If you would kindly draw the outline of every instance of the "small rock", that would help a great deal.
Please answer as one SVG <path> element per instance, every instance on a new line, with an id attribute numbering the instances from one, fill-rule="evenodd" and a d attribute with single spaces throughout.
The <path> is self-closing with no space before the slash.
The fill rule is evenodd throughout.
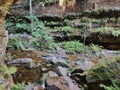
<path id="1" fill-rule="evenodd" d="M 43 84 L 43 88 L 45 83 L 45 82 L 48 77 L 48 73 L 43 73 L 43 74 L 39 81 L 37 81 L 41 84 Z"/>
<path id="2" fill-rule="evenodd" d="M 0 79 L 0 84 L 5 83 L 3 82 L 5 81 Z"/>
<path id="3" fill-rule="evenodd" d="M 58 77 L 58 76 L 55 72 L 51 71 L 49 71 L 48 74 L 49 77 Z"/>
<path id="4" fill-rule="evenodd" d="M 64 68 L 60 66 L 58 66 L 57 69 L 56 73 L 57 71 L 60 75 L 64 76 L 67 76 L 67 68 Z"/>
<path id="5" fill-rule="evenodd" d="M 70 90 L 68 82 L 66 80 L 60 77 L 51 77 L 46 80 L 46 86 L 55 86 L 55 87 L 60 88 L 58 90 Z M 57 90 L 57 89 L 56 90 Z"/>
<path id="6" fill-rule="evenodd" d="M 44 90 L 42 86 L 38 85 L 34 86 L 33 90 Z"/>
<path id="7" fill-rule="evenodd" d="M 43 66 L 42 71 L 43 72 L 47 71 L 47 68 L 44 68 Z"/>
<path id="8" fill-rule="evenodd" d="M 49 54 L 48 56 L 44 57 L 43 58 L 49 61 L 55 65 L 57 64 L 55 63 L 65 63 L 67 61 L 65 59 L 59 58 L 55 55 L 53 54 Z"/>
<path id="9" fill-rule="evenodd" d="M 78 67 L 79 68 L 80 68 L 84 71 L 89 70 L 91 68 L 93 68 L 91 67 L 95 65 L 93 62 L 89 61 L 84 61 L 80 63 Z"/>
<path id="10" fill-rule="evenodd" d="M 30 84 L 26 85 L 25 90 L 44 90 L 42 86 L 33 84 L 32 83 L 28 83 Z"/>
<path id="11" fill-rule="evenodd" d="M 119 51 L 108 50 L 105 50 L 101 52 L 106 56 L 114 56 L 118 54 L 120 54 Z"/>
<path id="12" fill-rule="evenodd" d="M 29 84 L 25 86 L 25 90 L 33 90 L 34 84 L 30 83 L 27 83 Z"/>
<path id="13" fill-rule="evenodd" d="M 24 64 L 32 62 L 32 59 L 30 58 L 17 58 L 19 59 L 15 59 L 11 61 L 8 61 L 7 64 Z"/>

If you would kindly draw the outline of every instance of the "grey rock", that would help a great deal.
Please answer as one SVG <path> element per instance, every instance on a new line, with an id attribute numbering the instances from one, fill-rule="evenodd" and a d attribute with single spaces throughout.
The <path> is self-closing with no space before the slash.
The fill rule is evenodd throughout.
<path id="1" fill-rule="evenodd" d="M 11 61 L 8 61 L 7 64 L 24 64 L 32 62 L 32 59 L 30 58 L 17 58 L 19 59 L 15 59 Z"/>
<path id="2" fill-rule="evenodd" d="M 58 66 L 57 69 L 57 73 L 61 75 L 62 76 L 67 76 L 68 72 L 67 68 L 64 68 L 60 66 Z"/>
<path id="3" fill-rule="evenodd" d="M 86 71 L 92 68 L 92 66 L 96 65 L 92 62 L 90 61 L 84 61 L 82 62 L 76 67 L 80 68 L 84 71 Z"/>
<path id="4" fill-rule="evenodd" d="M 45 59 L 51 62 L 51 64 L 58 66 L 66 67 L 67 68 L 71 68 L 70 65 L 67 64 L 65 59 L 64 59 L 61 57 L 57 57 L 57 56 L 53 54 L 49 54 L 49 56 L 47 57 L 42 57 Z"/>
<path id="5" fill-rule="evenodd" d="M 44 68 L 43 66 L 42 71 L 43 72 L 47 71 L 47 68 Z"/>
<path id="6" fill-rule="evenodd" d="M 84 90 L 81 88 L 79 88 L 77 84 L 73 83 L 73 81 L 68 77 L 51 77 L 47 79 L 46 82 L 46 86 L 54 86 L 60 89 L 56 89 L 59 90 Z"/>
<path id="7" fill-rule="evenodd" d="M 120 54 L 120 52 L 118 51 L 109 50 L 105 50 L 101 52 L 106 56 L 114 56 Z"/>
<path id="8" fill-rule="evenodd" d="M 58 76 L 55 72 L 51 71 L 48 72 L 48 77 L 58 77 Z"/>
<path id="9" fill-rule="evenodd" d="M 68 82 L 63 78 L 61 77 L 49 77 L 46 81 L 46 86 L 54 86 L 58 88 L 60 88 L 56 90 L 70 90 Z"/>
<path id="10" fill-rule="evenodd" d="M 67 77 L 62 77 L 68 82 L 70 89 L 71 90 L 84 90 L 84 89 L 81 85 L 81 88 L 79 88 L 77 84 L 73 83 L 73 80 L 71 78 Z"/>
<path id="11" fill-rule="evenodd" d="M 26 86 L 24 90 L 44 90 L 42 86 L 30 83 L 27 85 Z"/>

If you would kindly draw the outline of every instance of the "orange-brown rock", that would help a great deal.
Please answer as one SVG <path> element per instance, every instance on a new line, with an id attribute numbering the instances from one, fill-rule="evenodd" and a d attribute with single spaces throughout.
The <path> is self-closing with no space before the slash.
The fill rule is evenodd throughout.
<path id="1" fill-rule="evenodd" d="M 7 44 L 8 36 L 8 32 L 4 29 L 5 19 L 7 13 L 7 9 L 8 10 L 10 5 L 15 1 L 13 0 L 0 0 L 0 67 L 1 69 L 1 65 L 2 65 L 4 61 L 3 60 L 5 53 Z M 11 76 L 7 78 L 5 78 L 5 80 L 3 84 L 4 89 L 6 90 L 10 90 L 10 88 L 13 84 L 13 81 Z M 2 80 L 1 77 L 0 80 Z"/>
<path id="2" fill-rule="evenodd" d="M 6 16 L 7 12 L 7 10 L 8 10 L 10 5 L 14 2 L 19 1 L 17 0 L 0 0 L 0 67 L 3 61 L 3 58 L 5 53 L 7 42 L 7 37 L 8 33 L 9 32 L 5 31 L 4 26 L 5 20 L 4 20 Z"/>

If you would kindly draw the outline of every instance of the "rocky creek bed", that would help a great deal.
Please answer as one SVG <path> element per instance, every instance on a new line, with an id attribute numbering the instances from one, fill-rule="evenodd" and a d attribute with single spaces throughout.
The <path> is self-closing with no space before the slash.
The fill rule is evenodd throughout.
<path id="1" fill-rule="evenodd" d="M 17 68 L 17 72 L 16 73 L 12 75 L 15 83 L 20 83 L 24 82 L 29 85 L 26 86 L 26 90 L 32 90 L 32 88 L 34 88 L 33 90 L 103 90 L 103 88 L 100 88 L 99 84 L 102 83 L 108 85 L 110 84 L 110 77 L 112 77 L 117 78 L 119 74 L 119 65 L 120 58 L 119 57 L 119 51 L 102 50 L 102 54 L 104 54 L 104 56 L 103 57 L 85 58 L 83 61 L 83 56 L 82 58 L 81 54 L 77 54 L 65 53 L 67 52 L 63 49 L 59 47 L 58 46 L 57 52 L 53 53 L 50 51 L 42 52 L 44 51 L 37 51 L 29 52 L 12 50 L 8 50 L 6 54 L 6 58 L 5 59 L 8 66 L 14 66 Z M 108 73 L 106 73 L 109 67 L 110 65 L 110 71 L 108 70 Z M 103 70 L 107 70 L 103 74 L 103 72 L 101 74 L 101 71 L 105 71 Z M 97 75 L 97 74 L 101 76 L 101 80 Z M 28 84 L 29 81 L 32 84 Z M 114 73 L 112 72 L 115 72 L 115 75 Z"/>

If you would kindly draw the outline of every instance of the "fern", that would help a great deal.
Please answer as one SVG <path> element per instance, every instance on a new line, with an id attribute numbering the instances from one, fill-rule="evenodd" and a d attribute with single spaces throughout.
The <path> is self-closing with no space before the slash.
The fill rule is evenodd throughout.
<path id="1" fill-rule="evenodd" d="M 63 48 L 67 50 L 67 52 L 75 53 L 78 52 L 78 54 L 81 50 L 82 52 L 83 44 L 78 41 L 70 41 L 68 42 L 63 42 L 62 44 Z"/>
<path id="2" fill-rule="evenodd" d="M 96 32 L 100 32 L 102 34 L 106 33 L 107 34 L 111 34 L 116 37 L 118 37 L 120 34 L 120 30 L 118 28 L 108 27 L 99 27 L 101 28 L 97 28 Z"/>

